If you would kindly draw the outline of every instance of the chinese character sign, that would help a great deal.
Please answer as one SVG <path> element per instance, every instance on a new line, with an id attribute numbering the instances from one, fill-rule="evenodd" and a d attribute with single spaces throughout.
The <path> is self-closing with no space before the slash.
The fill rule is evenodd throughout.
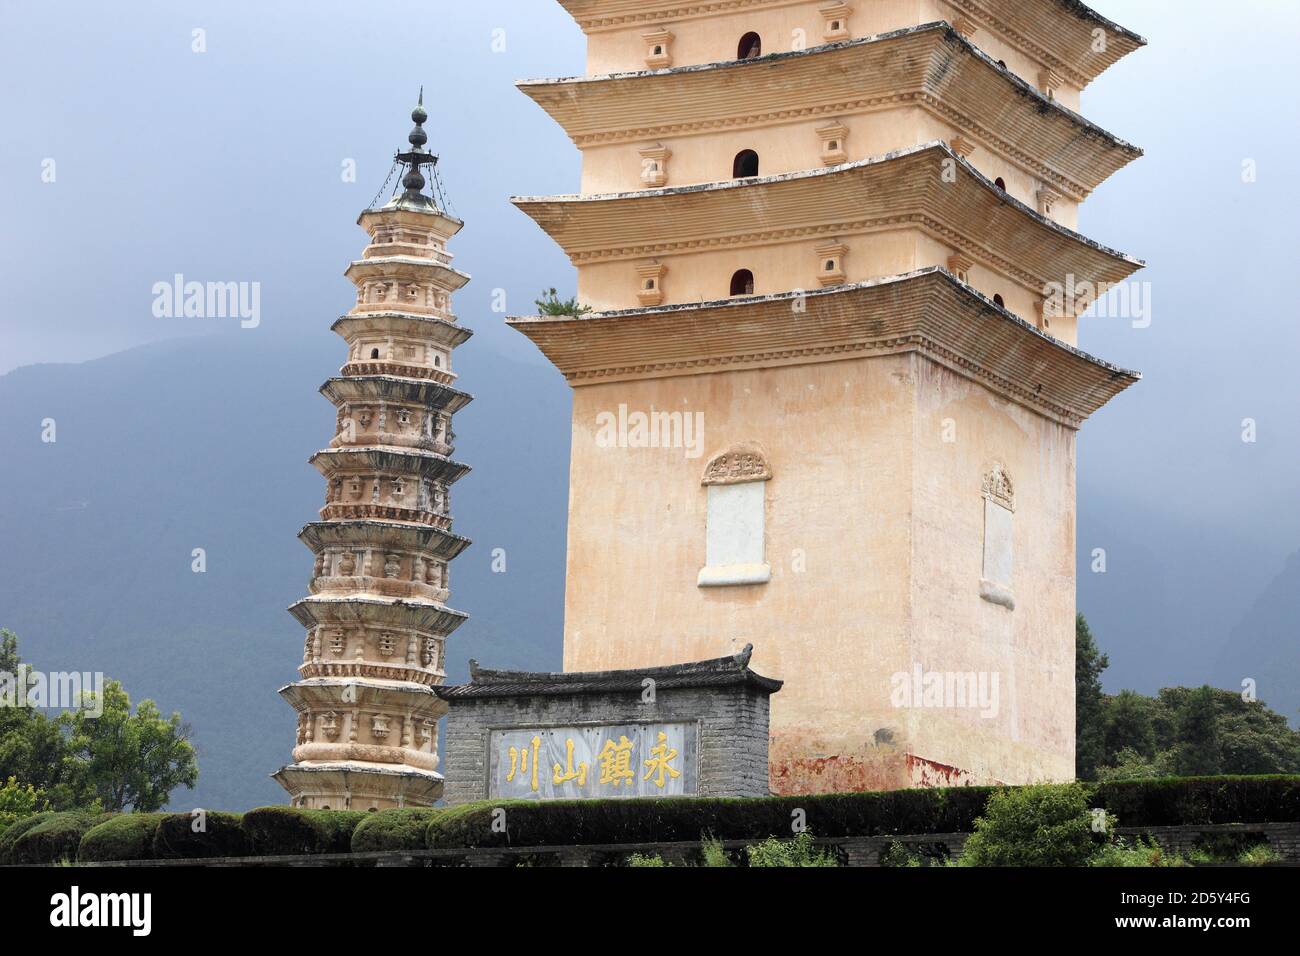
<path id="1" fill-rule="evenodd" d="M 489 793 L 490 797 L 549 799 L 667 796 L 697 793 L 697 744 L 695 724 L 642 724 L 557 728 L 527 728 L 491 731 Z"/>

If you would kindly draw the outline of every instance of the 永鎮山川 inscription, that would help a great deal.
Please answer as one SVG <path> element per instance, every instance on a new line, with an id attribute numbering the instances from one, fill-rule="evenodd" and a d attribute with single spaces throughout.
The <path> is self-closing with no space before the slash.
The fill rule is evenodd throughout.
<path id="1" fill-rule="evenodd" d="M 697 727 L 690 723 L 669 723 L 575 727 L 519 728 L 491 731 L 489 794 L 495 797 L 534 799 L 563 799 L 689 795 L 697 792 Z"/>

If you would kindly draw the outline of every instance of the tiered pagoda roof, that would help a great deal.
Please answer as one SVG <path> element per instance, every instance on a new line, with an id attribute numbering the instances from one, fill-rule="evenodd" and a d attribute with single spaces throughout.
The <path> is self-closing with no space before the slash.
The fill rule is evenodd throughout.
<path id="1" fill-rule="evenodd" d="M 981 28 L 995 32 L 1016 49 L 1058 71 L 1082 89 L 1120 59 L 1147 44 L 1144 38 L 1112 21 L 1078 0 L 949 0 L 955 10 Z M 681 0 L 558 0 L 586 33 L 624 26 L 644 26 L 647 30 L 668 22 L 716 15 L 721 9 L 758 9 L 788 5 L 790 0 L 728 0 L 721 2 L 686 3 Z M 1100 46 L 1096 41 L 1096 31 L 1103 30 L 1106 42 Z"/>
<path id="2" fill-rule="evenodd" d="M 945 22 L 936 22 L 869 37 L 750 59 L 598 76 L 523 81 L 517 85 L 549 113 L 579 147 L 781 124 L 808 118 L 829 118 L 914 104 L 970 133 L 977 141 L 1079 202 L 1115 171 L 1143 154 L 1140 149 L 1088 121 L 1001 66 Z"/>
<path id="3" fill-rule="evenodd" d="M 511 325 L 526 335 L 573 384 L 640 379 L 740 368 L 860 358 L 866 355 L 917 351 L 1056 421 L 1076 427 L 1111 398 L 1140 379 L 1140 374 L 1102 361 L 1047 334 L 990 301 L 939 267 L 913 273 L 817 290 L 564 317 L 530 317 L 509 319 Z M 807 314 L 790 307 L 796 296 L 807 300 Z"/>
<path id="4" fill-rule="evenodd" d="M 831 236 L 915 226 L 1035 288 L 1072 274 L 1077 281 L 1116 283 L 1144 266 L 1141 261 L 1094 242 L 1040 214 L 1000 190 L 946 144 L 936 142 L 857 162 L 773 176 L 610 194 L 515 198 L 513 202 L 527 213 L 579 264 L 605 258 L 638 258 L 733 245 L 755 245 L 804 237 Z M 952 183 L 944 181 L 939 163 L 946 159 L 961 173 Z"/>

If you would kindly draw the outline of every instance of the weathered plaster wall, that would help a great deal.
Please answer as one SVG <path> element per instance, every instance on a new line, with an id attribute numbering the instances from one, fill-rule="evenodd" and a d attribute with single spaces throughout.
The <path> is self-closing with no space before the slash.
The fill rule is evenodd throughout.
<path id="1" fill-rule="evenodd" d="M 740 38 L 751 31 L 761 34 L 764 53 L 787 52 L 802 44 L 807 48 L 825 43 L 826 18 L 819 11 L 830 4 L 824 0 L 796 0 L 723 14 L 708 9 L 700 16 L 683 16 L 668 22 L 642 20 L 592 31 L 588 36 L 587 74 L 596 75 L 646 69 L 647 44 L 641 37 L 651 30 L 665 28 L 675 34 L 671 46 L 672 66 L 685 66 L 736 59 Z M 849 4 L 854 12 L 847 18 L 849 37 L 856 39 L 930 22 L 956 20 L 960 10 L 943 0 L 873 0 Z M 1040 65 L 988 29 L 979 29 L 971 39 L 976 46 L 1030 83 L 1037 83 Z M 1058 95 L 1063 104 L 1077 111 L 1079 104 L 1079 89 L 1064 84 Z"/>
<path id="2" fill-rule="evenodd" d="M 575 388 L 564 667 L 569 671 L 659 665 L 718 656 L 754 643 L 754 669 L 787 682 L 772 702 L 771 784 L 776 792 L 806 792 L 993 780 L 1068 779 L 1073 765 L 1073 435 L 912 354 Z M 773 469 L 766 487 L 766 554 L 773 576 L 767 584 L 701 589 L 695 582 L 705 559 L 706 489 L 699 484 L 707 458 L 742 440 L 761 444 Z M 1019 483 L 1015 546 L 1017 611 L 981 599 L 983 474 L 997 455 Z M 1001 695 L 997 717 L 894 705 L 891 678 L 920 662 L 927 670 L 998 671 Z M 704 412 L 702 455 L 689 459 L 683 449 L 598 447 L 597 414 L 616 411 L 621 402 L 630 410 Z M 940 444 L 938 427 L 947 416 L 958 420 L 957 444 Z"/>
<path id="3" fill-rule="evenodd" d="M 990 393 L 987 389 L 930 361 L 915 361 L 916 389 L 912 596 L 915 618 L 911 639 L 912 657 L 926 670 L 997 675 L 997 708 L 991 716 L 978 709 L 912 710 L 908 736 L 919 755 L 967 769 L 980 779 L 1021 783 L 1040 779 L 1069 780 L 1074 770 L 1075 432 Z M 998 462 L 1014 481 L 1012 611 L 980 597 L 984 510 L 981 479 Z"/>

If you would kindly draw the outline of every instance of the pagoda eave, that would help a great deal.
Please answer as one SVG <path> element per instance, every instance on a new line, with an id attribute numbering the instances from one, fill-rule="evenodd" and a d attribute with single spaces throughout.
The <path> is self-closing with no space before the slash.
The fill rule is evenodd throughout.
<path id="1" fill-rule="evenodd" d="M 271 776 L 296 799 L 319 794 L 335 800 L 339 794 L 350 794 L 354 802 L 372 796 L 397 800 L 397 805 L 429 806 L 441 797 L 444 785 L 443 776 L 434 771 L 421 770 L 407 766 L 387 766 L 358 761 L 354 762 L 326 762 L 285 766 Z"/>
<path id="2" fill-rule="evenodd" d="M 579 147 L 735 130 L 749 124 L 756 127 L 918 106 L 974 136 L 1014 164 L 1048 180 L 1070 198 L 1080 202 L 1105 179 L 1142 154 L 1141 150 L 1067 109 L 992 60 L 945 22 L 935 22 L 869 37 L 776 54 L 757 60 L 734 60 L 659 70 L 551 80 L 522 81 L 517 86 L 551 115 Z"/>
<path id="3" fill-rule="evenodd" d="M 428 338 L 436 344 L 450 348 L 457 347 L 472 337 L 473 331 L 451 319 L 439 316 L 394 310 L 378 310 L 374 311 L 348 313 L 338 318 L 331 326 L 331 331 L 344 336 L 352 333 L 385 330 L 405 333 Z"/>
<path id="4" fill-rule="evenodd" d="M 351 474 L 361 470 L 374 470 L 384 472 L 410 473 L 451 484 L 457 481 L 471 470 L 469 466 L 436 453 L 408 447 L 394 446 L 341 446 L 318 451 L 309 461 L 326 478 Z"/>
<path id="5" fill-rule="evenodd" d="M 1101 15 L 1078 0 L 949 0 L 955 11 L 974 20 L 980 27 L 991 30 L 1032 59 L 1050 64 L 1082 89 L 1119 59 L 1146 45 L 1146 39 Z M 635 26 L 649 29 L 695 18 L 715 16 L 718 12 L 716 4 L 689 4 L 679 0 L 558 0 L 586 34 Z M 736 6 L 762 6 L 785 5 L 787 0 L 740 0 Z M 1096 51 L 1093 30 L 1103 29 L 1107 41 L 1103 49 Z"/>
<path id="6" fill-rule="evenodd" d="M 431 229 L 446 240 L 457 234 L 464 226 L 464 221 L 434 206 L 419 208 L 388 205 L 383 207 L 367 209 L 360 213 L 356 223 L 369 231 L 372 223 L 403 224 L 412 225 L 422 229 Z"/>
<path id="7" fill-rule="evenodd" d="M 1121 391 L 1140 379 L 1140 374 L 1104 362 L 1045 333 L 1002 308 L 938 267 L 908 274 L 807 292 L 733 298 L 719 301 L 571 317 L 521 317 L 507 321 L 532 341 L 574 386 L 861 358 L 916 351 L 1072 429 Z M 805 309 L 791 308 L 792 300 L 802 296 Z"/>
<path id="8" fill-rule="evenodd" d="M 320 393 L 334 405 L 339 406 L 347 403 L 383 401 L 405 402 L 419 405 L 435 411 L 457 412 L 474 400 L 472 395 L 438 382 L 426 379 L 415 380 L 391 375 L 357 375 L 329 379 L 319 389 Z"/>
<path id="9" fill-rule="evenodd" d="M 344 272 L 344 276 L 355 282 L 376 278 L 400 278 L 408 276 L 414 271 L 436 275 L 439 286 L 449 292 L 459 291 L 471 280 L 471 276 L 442 262 L 406 256 L 386 256 L 354 260 Z"/>
<path id="10" fill-rule="evenodd" d="M 471 539 L 434 527 L 370 520 L 351 520 L 340 522 L 312 522 L 303 527 L 297 536 L 315 554 L 329 546 L 361 546 L 365 544 L 382 547 L 395 547 L 403 549 L 425 551 L 442 560 L 452 560 L 471 544 Z"/>
<path id="11" fill-rule="evenodd" d="M 775 244 L 812 236 L 848 236 L 891 229 L 918 228 L 1035 290 L 1073 275 L 1075 283 L 1118 283 L 1145 265 L 1142 261 L 1097 243 L 1038 213 L 1000 189 L 944 143 L 932 142 L 863 160 L 815 170 L 706 184 L 620 193 L 516 198 L 512 200 L 561 246 L 575 264 L 612 259 L 635 259 L 721 247 Z M 945 169 L 962 175 L 944 176 Z"/>
<path id="12" fill-rule="evenodd" d="M 447 635 L 468 618 L 467 614 L 436 603 L 408 601 L 356 594 L 343 597 L 310 596 L 299 600 L 287 610 L 305 627 L 310 628 L 325 624 L 373 624 Z"/>
<path id="13" fill-rule="evenodd" d="M 337 706 L 342 690 L 348 690 L 350 706 L 369 707 L 399 706 L 403 709 L 417 707 L 421 716 L 442 715 L 446 710 L 446 704 L 428 685 L 416 682 L 381 679 L 367 676 L 354 678 L 312 678 L 293 682 L 280 688 L 278 693 L 298 711 L 314 707 Z"/>

